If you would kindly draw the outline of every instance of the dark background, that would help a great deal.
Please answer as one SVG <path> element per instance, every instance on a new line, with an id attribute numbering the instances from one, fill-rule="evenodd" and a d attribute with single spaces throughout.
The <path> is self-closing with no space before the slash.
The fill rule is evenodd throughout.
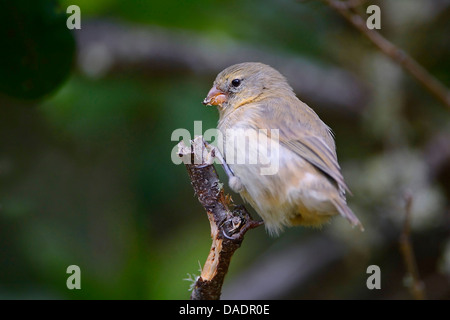
<path id="1" fill-rule="evenodd" d="M 171 163 L 171 152 L 177 142 L 170 139 L 176 128 L 186 128 L 193 134 L 194 120 L 203 121 L 203 131 L 216 126 L 218 112 L 201 104 L 218 72 L 232 64 L 247 61 L 258 61 L 272 65 L 286 76 L 300 98 L 309 104 L 335 132 L 338 153 L 344 176 L 353 194 L 347 201 L 367 229 L 363 234 L 339 217 L 321 229 L 292 228 L 273 239 L 262 228 L 250 231 L 232 261 L 222 297 L 234 299 L 412 299 L 408 274 L 398 245 L 405 217 L 405 195 L 411 195 L 411 235 L 419 271 L 428 299 L 450 299 L 450 253 L 449 221 L 450 169 L 450 110 L 357 32 L 345 20 L 321 1 L 236 1 L 176 0 L 155 1 L 121 0 L 1 1 L 0 16 L 2 46 L 0 56 L 0 299 L 188 299 L 190 282 L 182 280 L 199 274 L 199 265 L 204 263 L 210 248 L 209 222 L 195 197 L 184 166 Z M 366 2 L 359 9 L 363 17 L 368 4 L 378 4 L 381 9 L 381 34 L 406 51 L 448 87 L 450 83 L 450 0 L 376 0 Z M 81 290 L 66 289 L 66 268 L 73 263 L 81 268 Z M 81 8 L 81 30 L 68 31 L 66 8 L 74 3 Z M 378 265 L 381 270 L 381 290 L 369 290 L 366 286 L 368 265 Z M 236 202 L 242 201 L 238 195 L 232 195 Z"/>

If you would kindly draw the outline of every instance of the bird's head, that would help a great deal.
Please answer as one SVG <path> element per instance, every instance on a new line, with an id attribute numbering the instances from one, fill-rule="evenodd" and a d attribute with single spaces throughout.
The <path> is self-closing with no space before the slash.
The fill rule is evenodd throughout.
<path id="1" fill-rule="evenodd" d="M 292 93 L 292 89 L 289 85 L 284 77 L 278 71 L 267 65 L 260 63 L 248 62 L 230 66 L 219 73 L 214 82 L 213 86 L 206 97 L 203 102 L 204 105 L 211 105 L 218 106 L 221 113 L 229 109 L 236 109 L 244 105 L 268 96 L 285 91 Z"/>

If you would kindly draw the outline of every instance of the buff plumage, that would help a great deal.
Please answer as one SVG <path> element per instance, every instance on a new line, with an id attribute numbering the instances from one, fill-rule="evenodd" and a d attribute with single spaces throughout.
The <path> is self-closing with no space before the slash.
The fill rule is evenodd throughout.
<path id="1" fill-rule="evenodd" d="M 277 144 L 277 153 L 266 157 L 277 157 L 278 166 L 275 174 L 261 174 L 262 163 L 234 163 L 227 158 L 226 142 L 222 151 L 234 174 L 231 185 L 232 189 L 240 193 L 243 199 L 251 205 L 263 219 L 267 230 L 273 234 L 277 234 L 285 227 L 301 225 L 306 226 L 320 226 L 333 216 L 339 214 L 349 220 L 352 225 L 364 228 L 347 204 L 345 192 L 349 190 L 344 181 L 337 158 L 334 138 L 330 129 L 309 106 L 298 99 L 285 78 L 276 69 L 261 63 L 242 63 L 229 67 L 218 74 L 204 104 L 217 106 L 219 111 L 218 129 L 227 137 L 227 130 L 254 130 L 258 132 L 267 132 L 267 140 Z M 254 141 L 255 150 L 235 146 L 232 154 L 241 155 L 247 160 L 250 152 L 262 153 L 258 148 L 264 149 L 266 145 Z M 270 135 L 275 128 L 277 136 Z M 257 139 L 250 135 L 248 139 Z"/>

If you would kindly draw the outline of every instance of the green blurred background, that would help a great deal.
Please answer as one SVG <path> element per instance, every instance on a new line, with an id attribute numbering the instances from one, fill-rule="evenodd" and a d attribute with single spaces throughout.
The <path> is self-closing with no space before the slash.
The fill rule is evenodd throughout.
<path id="1" fill-rule="evenodd" d="M 450 299 L 450 111 L 321 1 L 247 1 L 167 0 L 163 1 L 121 0 L 1 1 L 0 12 L 2 50 L 0 54 L 0 299 L 189 299 L 189 278 L 199 274 L 199 265 L 204 263 L 210 248 L 209 224 L 204 211 L 194 195 L 184 166 L 171 163 L 171 151 L 177 143 L 170 138 L 176 128 L 187 128 L 193 135 L 194 121 L 203 121 L 203 131 L 216 126 L 218 112 L 201 104 L 217 73 L 231 64 L 257 60 L 271 65 L 284 73 L 300 98 L 309 104 L 335 132 L 340 163 L 353 195 L 347 200 L 366 228 L 364 234 L 339 217 L 320 230 L 293 228 L 272 239 L 262 228 L 249 232 L 233 259 L 224 287 L 223 298 L 240 299 L 410 299 L 410 280 L 398 244 L 405 216 L 405 193 L 412 197 L 412 238 L 419 272 L 429 299 Z M 358 8 L 364 17 L 368 3 L 381 6 L 381 33 L 409 53 L 445 85 L 450 87 L 450 0 L 372 0 Z M 75 264 L 81 268 L 81 290 L 66 289 L 66 267 Z M 67 7 L 73 3 L 81 8 L 81 30 L 66 29 Z M 381 290 L 366 289 L 367 266 L 376 264 L 381 268 Z M 237 194 L 232 196 L 237 203 L 242 201 Z"/>

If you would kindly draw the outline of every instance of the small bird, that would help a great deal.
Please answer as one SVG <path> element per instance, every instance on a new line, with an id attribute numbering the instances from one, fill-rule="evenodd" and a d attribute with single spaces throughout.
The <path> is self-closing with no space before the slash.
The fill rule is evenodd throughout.
<path id="1" fill-rule="evenodd" d="M 228 131 L 251 130 L 265 133 L 270 143 L 275 143 L 278 151 L 265 158 L 277 157 L 278 169 L 274 174 L 261 174 L 262 163 L 236 163 L 228 159 L 230 144 L 225 141 L 222 150 L 225 160 L 228 164 L 231 174 L 229 183 L 232 190 L 239 193 L 243 199 L 251 205 L 262 218 L 269 233 L 276 235 L 286 227 L 297 226 L 321 226 L 333 216 L 339 214 L 347 219 L 354 226 L 358 226 L 363 230 L 363 226 L 347 204 L 345 192 L 349 190 L 345 183 L 338 163 L 334 138 L 332 131 L 309 106 L 298 99 L 284 76 L 270 66 L 255 62 L 248 62 L 230 66 L 218 74 L 203 104 L 217 106 L 219 113 L 218 128 L 226 141 Z M 249 153 L 256 152 L 236 144 L 231 144 L 232 154 L 243 155 L 248 161 Z M 255 135 L 249 135 L 250 142 L 264 149 Z M 266 152 L 256 150 L 259 156 Z M 277 136 L 270 134 L 275 128 Z"/>

